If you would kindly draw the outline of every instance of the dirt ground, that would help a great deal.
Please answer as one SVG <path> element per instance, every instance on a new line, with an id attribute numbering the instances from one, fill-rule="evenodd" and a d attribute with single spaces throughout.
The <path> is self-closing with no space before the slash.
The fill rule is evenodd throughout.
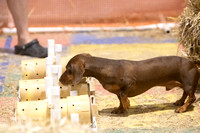
<path id="1" fill-rule="evenodd" d="M 126 114 L 120 115 L 111 114 L 112 109 L 118 106 L 119 102 L 116 96 L 108 92 L 102 88 L 98 81 L 95 81 L 96 85 L 96 101 L 98 105 L 99 116 L 97 117 L 97 121 L 99 132 L 168 132 L 200 132 L 200 91 L 197 91 L 196 95 L 197 99 L 191 108 L 187 112 L 180 114 L 175 113 L 174 111 L 177 107 L 172 104 L 181 97 L 183 91 L 179 88 L 175 88 L 167 92 L 164 87 L 155 87 L 144 93 L 136 97 L 130 98 L 131 103 L 131 107 Z M 141 60 L 153 57 L 159 56 L 163 56 L 176 55 L 181 52 L 177 52 L 178 47 L 178 43 L 151 43 L 117 44 L 97 44 L 99 45 L 91 44 L 83 44 L 77 45 L 71 45 L 67 47 L 67 51 L 63 51 L 63 56 L 72 56 L 79 53 L 90 53 L 91 55 L 115 59 Z M 18 81 L 21 77 L 21 72 L 20 61 L 24 59 L 30 59 L 25 56 L 18 56 L 8 53 L 1 53 L 1 61 L 6 60 L 4 59 L 11 61 L 7 69 L 6 68 L 7 74 L 6 72 L 7 77 L 5 81 L 4 87 L 8 88 L 9 92 L 1 94 L 0 105 L 0 123 L 6 124 L 6 126 L 0 126 L 0 131 L 4 131 L 7 126 L 14 121 L 15 117 L 15 107 L 16 102 Z M 149 34 L 149 36 L 147 32 L 144 34 L 137 33 L 144 37 L 148 37 L 150 36 L 154 38 L 161 39 L 165 36 L 161 32 Z M 99 37 L 106 36 L 115 36 L 121 34 L 121 32 L 109 34 L 103 32 L 99 34 L 95 32 Z M 21 128 L 27 128 L 32 126 L 28 125 L 22 126 L 24 124 L 20 124 Z M 19 124 L 14 123 L 13 126 L 17 126 Z M 41 126 L 39 127 L 42 129 L 45 127 Z M 172 36 L 167 36 L 168 39 Z M 134 33 L 130 32 L 130 33 L 135 35 Z M 124 34 L 128 35 L 128 33 L 124 33 Z M 159 36 L 155 36 L 159 34 Z"/>

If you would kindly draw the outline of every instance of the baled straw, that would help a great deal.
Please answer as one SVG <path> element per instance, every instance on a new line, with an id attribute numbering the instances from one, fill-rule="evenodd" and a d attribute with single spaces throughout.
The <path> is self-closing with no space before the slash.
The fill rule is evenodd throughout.
<path id="1" fill-rule="evenodd" d="M 199 64 L 200 62 L 200 1 L 198 0 L 187 0 L 187 6 L 184 10 L 182 14 L 179 17 L 179 23 L 178 34 L 180 43 L 185 47 L 187 55 L 191 59 L 195 62 Z"/>

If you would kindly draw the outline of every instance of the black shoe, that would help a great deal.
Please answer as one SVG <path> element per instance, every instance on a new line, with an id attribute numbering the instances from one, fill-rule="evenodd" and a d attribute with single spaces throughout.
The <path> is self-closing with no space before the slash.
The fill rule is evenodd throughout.
<path id="1" fill-rule="evenodd" d="M 36 57 L 43 58 L 47 57 L 48 51 L 47 53 L 47 48 L 42 47 L 39 43 L 37 39 L 35 39 L 30 42 L 22 46 L 15 46 L 15 54 L 24 55 L 30 56 L 32 57 Z"/>

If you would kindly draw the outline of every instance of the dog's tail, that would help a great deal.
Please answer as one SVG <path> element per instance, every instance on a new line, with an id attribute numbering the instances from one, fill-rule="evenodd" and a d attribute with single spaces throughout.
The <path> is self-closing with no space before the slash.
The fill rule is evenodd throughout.
<path id="1" fill-rule="evenodd" d="M 200 62 L 198 61 L 194 61 L 193 59 L 193 62 L 196 66 L 198 70 L 199 76 L 200 74 Z"/>
<path id="2" fill-rule="evenodd" d="M 200 63 L 195 61 L 193 61 L 196 66 L 198 70 L 200 76 Z"/>

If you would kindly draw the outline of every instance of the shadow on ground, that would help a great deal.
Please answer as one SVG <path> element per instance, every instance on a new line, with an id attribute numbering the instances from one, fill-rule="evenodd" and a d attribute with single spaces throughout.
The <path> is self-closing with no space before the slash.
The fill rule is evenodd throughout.
<path id="1" fill-rule="evenodd" d="M 118 117 L 116 116 L 121 117 L 126 117 L 130 115 L 144 114 L 147 113 L 160 111 L 164 110 L 162 111 L 169 110 L 175 110 L 180 106 L 176 106 L 172 104 L 174 103 L 164 103 L 160 104 L 147 104 L 141 105 L 131 106 L 125 114 L 113 114 L 111 113 L 113 109 L 114 108 L 110 108 L 102 109 L 103 110 L 99 111 L 99 115 L 104 116 L 109 116 L 113 117 L 111 116 Z M 187 112 L 193 111 L 194 110 L 194 106 L 192 105 L 188 108 Z"/>

